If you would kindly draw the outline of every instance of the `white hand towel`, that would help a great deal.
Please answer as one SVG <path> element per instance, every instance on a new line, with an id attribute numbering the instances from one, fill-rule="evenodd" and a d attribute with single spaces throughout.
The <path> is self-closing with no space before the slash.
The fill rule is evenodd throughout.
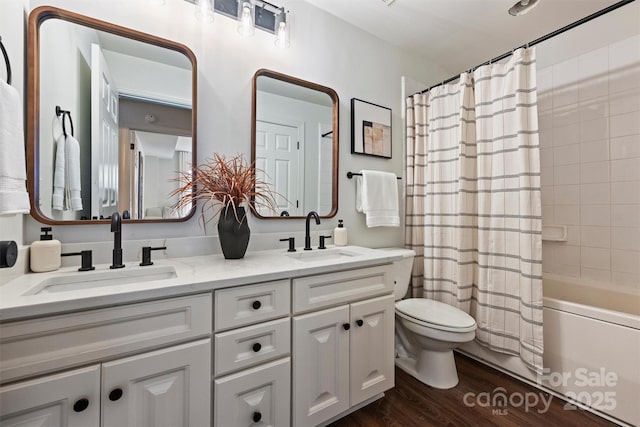
<path id="1" fill-rule="evenodd" d="M 65 161 L 66 145 L 64 134 L 61 134 L 56 141 L 56 151 L 54 167 L 54 178 L 52 202 L 52 208 L 55 210 L 64 210 L 65 174 L 66 159 Z"/>
<path id="2" fill-rule="evenodd" d="M 80 149 L 78 141 L 71 135 L 68 135 L 66 139 L 65 150 L 65 158 L 66 162 L 65 169 L 66 174 L 65 187 L 65 192 L 67 208 L 73 211 L 78 211 L 82 210 L 81 187 L 80 154 Z"/>
<path id="3" fill-rule="evenodd" d="M 395 174 L 386 172 L 361 170 L 362 177 L 357 176 L 356 187 L 356 211 L 365 213 L 366 219 L 366 224 L 369 228 L 383 226 L 396 227 L 400 226 L 398 193 L 397 184 L 397 178 Z"/>
<path id="4" fill-rule="evenodd" d="M 30 211 L 30 202 L 26 187 L 25 140 L 24 140 L 22 107 L 19 93 L 11 86 L 0 80 L 0 215 L 27 213 Z"/>

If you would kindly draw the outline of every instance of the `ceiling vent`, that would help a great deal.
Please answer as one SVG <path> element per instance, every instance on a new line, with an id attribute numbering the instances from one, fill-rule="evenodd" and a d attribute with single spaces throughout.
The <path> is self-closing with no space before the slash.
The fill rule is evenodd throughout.
<path id="1" fill-rule="evenodd" d="M 393 3 L 394 3 L 395 0 L 381 0 L 385 5 L 389 6 Z"/>

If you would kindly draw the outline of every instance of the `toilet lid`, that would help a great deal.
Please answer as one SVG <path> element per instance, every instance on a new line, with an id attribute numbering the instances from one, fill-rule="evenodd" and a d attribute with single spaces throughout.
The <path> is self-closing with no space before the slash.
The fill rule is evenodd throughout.
<path id="1" fill-rule="evenodd" d="M 418 321 L 434 325 L 436 327 L 441 326 L 447 328 L 462 329 L 475 328 L 476 322 L 471 316 L 457 308 L 441 302 L 433 300 L 421 298 L 410 298 L 396 302 L 396 309 L 401 313 Z"/>

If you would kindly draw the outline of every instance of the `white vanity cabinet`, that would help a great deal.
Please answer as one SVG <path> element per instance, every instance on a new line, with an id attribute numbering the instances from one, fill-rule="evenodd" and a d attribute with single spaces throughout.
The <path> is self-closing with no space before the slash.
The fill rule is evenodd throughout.
<path id="1" fill-rule="evenodd" d="M 0 328 L 0 368 L 2 384 L 0 388 L 0 419 L 2 425 L 38 426 L 42 425 L 95 427 L 152 426 L 197 426 L 210 424 L 211 320 L 211 293 L 61 315 L 3 324 Z M 16 378 L 28 379 L 7 382 Z"/>
<path id="2" fill-rule="evenodd" d="M 294 297 L 293 340 L 292 423 L 296 426 L 311 426 L 321 424 L 394 386 L 394 306 L 393 285 L 387 276 L 387 267 L 381 266 L 294 279 L 292 286 Z M 332 308 L 317 310 L 327 306 Z"/>
<path id="3" fill-rule="evenodd" d="M 290 280 L 277 281 L 218 290 L 214 294 L 215 305 L 214 310 L 214 426 L 231 427 L 258 425 L 263 426 L 285 427 L 290 425 L 290 383 L 291 371 L 290 356 L 291 352 L 290 313 Z"/>

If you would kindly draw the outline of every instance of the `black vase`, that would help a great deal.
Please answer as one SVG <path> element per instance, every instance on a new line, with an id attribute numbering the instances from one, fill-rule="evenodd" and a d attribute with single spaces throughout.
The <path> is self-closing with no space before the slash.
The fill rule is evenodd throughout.
<path id="1" fill-rule="evenodd" d="M 244 207 L 236 207 L 235 213 L 233 207 L 229 206 L 228 209 L 224 208 L 220 211 L 220 215 L 218 223 L 218 233 L 221 246 L 225 259 L 239 259 L 244 257 L 248 246 L 250 235 L 250 231 Z"/>

